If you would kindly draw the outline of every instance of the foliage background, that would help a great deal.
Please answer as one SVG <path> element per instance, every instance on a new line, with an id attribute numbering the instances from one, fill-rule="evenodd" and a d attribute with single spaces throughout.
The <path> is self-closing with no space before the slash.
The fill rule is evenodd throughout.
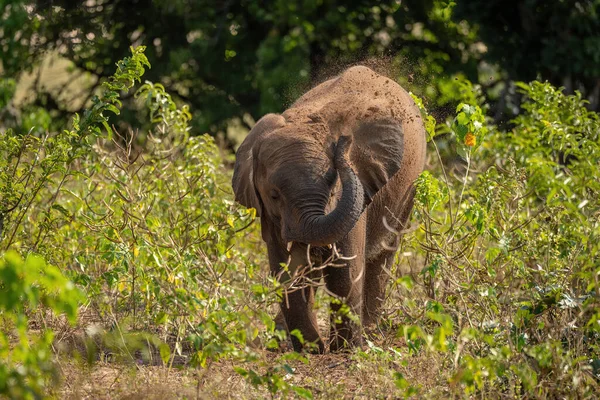
<path id="1" fill-rule="evenodd" d="M 54 86 L 35 77 L 21 106 L 43 106 L 45 110 L 64 119 L 71 112 L 80 110 L 101 82 L 113 73 L 113 64 L 127 55 L 129 45 L 147 45 L 146 55 L 153 67 L 144 78 L 164 84 L 168 92 L 191 107 L 194 127 L 200 132 L 225 132 L 234 120 L 245 129 L 266 112 L 280 111 L 313 84 L 351 64 L 371 58 L 379 62 L 384 59 L 388 71 L 415 93 L 425 96 L 431 113 L 444 118 L 452 113 L 456 75 L 480 84 L 490 98 L 495 121 L 507 121 L 517 112 L 518 98 L 513 82 L 540 79 L 565 88 L 568 94 L 578 90 L 591 101 L 590 108 L 598 111 L 600 93 L 599 22 L 597 0 L 539 1 L 516 2 L 486 1 L 453 2 L 444 0 L 410 1 L 387 0 L 382 2 L 321 0 L 289 1 L 230 1 L 92 0 L 82 3 L 65 0 L 43 0 L 32 2 L 11 0 L 0 3 L 5 15 L 0 50 L 4 75 L 15 77 L 35 70 L 49 53 L 63 57 L 72 62 L 68 68 L 88 81 L 73 93 L 63 85 Z M 140 126 L 133 113 L 118 119 L 134 126 Z"/>
<path id="2" fill-rule="evenodd" d="M 148 395 L 139 383 L 155 379 L 165 397 L 339 397 L 351 395 L 409 397 L 593 397 L 599 388 L 599 192 L 600 4 L 597 0 L 546 2 L 357 1 L 307 0 L 302 2 L 141 0 L 37 1 L 0 1 L 0 293 L 0 394 L 11 397 Z M 385 317 L 363 348 L 344 355 L 313 356 L 264 352 L 286 342 L 271 320 L 280 286 L 266 274 L 264 254 L 253 213 L 234 204 L 229 184 L 233 149 L 263 113 L 281 111 L 306 89 L 359 61 L 385 73 L 418 96 L 430 134 L 428 170 L 419 180 L 413 230 L 405 235 L 392 274 Z M 112 385 L 92 384 L 101 367 L 119 370 Z M 326 298 L 319 298 L 320 316 L 325 320 Z M 182 381 L 175 388 L 164 387 L 168 380 Z"/>

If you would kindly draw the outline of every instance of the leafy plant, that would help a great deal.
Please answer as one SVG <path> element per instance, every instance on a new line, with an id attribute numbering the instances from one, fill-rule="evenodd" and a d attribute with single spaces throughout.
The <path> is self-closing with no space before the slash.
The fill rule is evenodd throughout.
<path id="1" fill-rule="evenodd" d="M 405 235 L 393 273 L 385 317 L 369 335 L 366 347 L 348 355 L 306 356 L 293 353 L 272 356 L 262 349 L 277 350 L 287 335 L 275 329 L 272 309 L 282 288 L 261 265 L 266 264 L 255 212 L 235 205 L 230 188 L 231 158 L 210 135 L 192 135 L 190 110 L 161 84 L 140 80 L 150 66 L 140 46 L 117 66 L 115 75 L 105 83 L 87 111 L 73 119 L 72 127 L 55 131 L 57 120 L 45 108 L 31 108 L 21 123 L 0 132 L 0 346 L 0 391 L 3 395 L 41 397 L 49 393 L 58 376 L 52 364 L 53 325 L 44 316 L 76 322 L 77 308 L 84 304 L 79 327 L 94 330 L 79 344 L 90 364 L 98 358 L 112 364 L 162 364 L 168 376 L 177 364 L 196 371 L 198 392 L 214 373 L 229 371 L 226 381 L 241 380 L 249 397 L 342 397 L 349 381 L 360 395 L 455 397 L 593 397 L 599 384 L 599 228 L 600 121 L 578 94 L 569 96 L 545 83 L 517 84 L 524 101 L 508 129 L 494 126 L 486 116 L 489 110 L 481 89 L 461 77 L 440 83 L 440 102 L 453 103 L 454 116 L 438 124 L 420 99 L 414 98 L 424 114 L 433 166 L 416 180 L 415 217 L 419 225 Z M 138 83 L 136 116 L 151 127 L 148 131 L 114 129 L 125 93 Z M 0 105 L 10 114 L 16 87 L 13 80 L 0 81 Z M 437 1 L 433 21 L 448 22 L 454 4 Z M 287 38 L 286 47 L 303 46 L 301 38 Z M 260 51 L 264 61 L 275 55 L 266 47 Z M 347 380 L 329 380 L 330 369 Z M 424 29 L 421 40 L 433 40 L 434 34 Z M 307 370 L 326 372 L 305 380 Z M 230 60 L 242 54 L 228 51 Z M 411 274 L 399 274 L 408 264 Z M 353 46 L 350 39 L 339 46 Z"/>
<path id="2" fill-rule="evenodd" d="M 58 379 L 52 358 L 52 343 L 54 334 L 49 328 L 35 334 L 28 329 L 28 314 L 37 312 L 41 308 L 49 310 L 59 315 L 63 315 L 73 324 L 76 320 L 79 303 L 82 299 L 82 293 L 55 266 L 47 265 L 41 257 L 30 255 L 24 261 L 15 251 L 9 251 L 0 256 L 0 322 L 2 326 L 0 333 L 0 395 L 12 398 L 42 398 L 46 387 L 58 384 Z"/>
<path id="3" fill-rule="evenodd" d="M 236 233 L 251 226 L 256 213 L 233 204 L 229 178 L 220 150 L 209 135 L 189 137 L 190 114 L 187 107 L 177 105 L 161 84 L 145 82 L 134 95 L 142 101 L 154 128 L 145 135 L 145 149 L 140 152 L 137 132 L 120 133 L 109 126 L 108 114 L 118 115 L 121 108 L 120 95 L 139 81 L 148 65 L 143 46 L 131 50 L 132 56 L 118 63 L 114 76 L 103 84 L 104 91 L 92 100 L 91 108 L 73 119 L 73 129 L 38 137 L 32 132 L 23 136 L 8 130 L 2 138 L 0 150 L 6 154 L 2 167 L 2 203 L 6 234 L 1 242 L 4 248 L 16 248 L 23 252 L 39 252 L 56 264 L 86 293 L 85 302 L 99 321 L 98 338 L 84 341 L 88 362 L 103 354 L 113 354 L 111 359 L 136 363 L 148 361 L 153 350 L 159 352 L 156 358 L 171 368 L 177 357 L 204 370 L 223 358 L 249 362 L 258 358 L 248 344 L 270 342 L 275 327 L 267 310 L 276 299 L 274 282 L 263 277 L 248 247 L 236 245 Z M 280 373 L 287 373 L 283 364 L 269 371 L 260 382 L 272 391 L 279 387 L 302 394 L 304 389 L 283 383 Z M 246 289 L 258 279 L 264 279 L 265 292 L 253 294 Z M 246 237 L 257 236 L 255 224 Z M 254 369 L 249 368 L 247 377 L 258 376 Z"/>
<path id="4" fill-rule="evenodd" d="M 518 85 L 525 97 L 522 110 L 508 133 L 487 124 L 477 104 L 460 104 L 450 128 L 465 157 L 464 178 L 453 179 L 446 173 L 425 172 L 416 183 L 416 214 L 423 227 L 409 239 L 407 247 L 424 258 L 422 274 L 416 283 L 424 289 L 425 297 L 405 304 L 405 315 L 413 316 L 399 332 L 411 349 L 445 354 L 453 369 L 448 379 L 450 392 L 465 395 L 503 393 L 516 396 L 556 396 L 577 394 L 589 398 L 598 379 L 595 363 L 599 356 L 597 275 L 600 271 L 598 246 L 600 199 L 596 176 L 600 175 L 599 117 L 588 111 L 580 95 L 567 96 L 549 84 L 533 83 Z M 416 313 L 419 302 L 425 302 L 426 319 Z M 400 377 L 397 383 L 401 389 L 413 387 Z"/>
<path id="5" fill-rule="evenodd" d="M 144 72 L 144 66 L 149 66 L 142 46 L 131 50 L 132 56 L 118 63 L 117 70 L 110 80 L 103 84 L 104 90 L 102 96 L 93 98 L 93 106 L 83 114 L 83 119 L 76 114 L 73 119 L 73 128 L 56 133 L 46 132 L 37 137 L 31 129 L 27 134 L 9 129 L 0 133 L 0 248 L 6 250 L 10 248 L 47 253 L 41 248 L 48 236 L 59 223 L 64 223 L 69 216 L 65 209 L 57 201 L 66 184 L 79 173 L 73 167 L 75 162 L 84 158 L 90 151 L 90 136 L 97 137 L 101 135 L 101 127 L 106 128 L 106 133 L 109 137 L 111 132 L 105 112 L 109 111 L 118 115 L 119 91 L 130 89 Z M 45 207 L 38 207 L 45 202 Z"/>

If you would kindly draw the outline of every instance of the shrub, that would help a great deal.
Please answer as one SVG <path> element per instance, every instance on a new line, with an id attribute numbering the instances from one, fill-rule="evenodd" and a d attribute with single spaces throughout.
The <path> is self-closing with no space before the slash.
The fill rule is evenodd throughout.
<path id="1" fill-rule="evenodd" d="M 53 332 L 48 328 L 36 333 L 28 330 L 28 314 L 37 312 L 40 307 L 58 314 L 64 314 L 73 324 L 77 316 L 77 308 L 82 297 L 80 291 L 54 266 L 46 264 L 41 257 L 30 255 L 24 261 L 15 251 L 9 251 L 0 256 L 0 323 L 3 327 L 0 331 L 0 395 L 12 398 L 40 398 L 43 394 L 46 386 L 56 384 L 58 377 L 52 361 L 52 350 Z"/>
<path id="2" fill-rule="evenodd" d="M 35 332 L 47 311 L 76 323 L 78 305 L 85 305 L 85 318 L 100 324 L 98 341 L 84 341 L 89 362 L 107 353 L 123 363 L 157 362 L 171 367 L 178 361 L 199 369 L 202 377 L 222 359 L 236 365 L 230 369 L 264 395 L 312 398 L 313 390 L 290 379 L 298 366 L 312 359 L 295 353 L 267 358 L 259 349 L 276 347 L 285 336 L 275 330 L 270 311 L 280 287 L 260 265 L 265 263 L 255 212 L 235 205 L 230 188 L 230 155 L 222 153 L 211 136 L 190 136 L 188 107 L 176 104 L 161 84 L 145 82 L 134 92 L 138 102 L 137 116 L 151 122 L 150 132 L 117 132 L 110 123 L 120 113 L 120 96 L 140 81 L 148 65 L 141 46 L 123 61 L 84 114 L 74 117 L 70 128 L 48 133 L 48 114 L 34 110 L 15 126 L 28 127 L 28 131 L 6 130 L 0 134 L 0 317 L 0 395 L 42 397 L 58 378 L 52 363 L 52 329 Z M 592 397 L 599 378 L 599 293 L 600 176 L 599 117 L 587 110 L 579 95 L 565 96 L 560 90 L 538 82 L 518 85 L 525 100 L 509 131 L 501 131 L 487 120 L 480 90 L 463 79 L 452 83 L 462 101 L 453 120 L 440 125 L 423 109 L 432 152 L 439 162 L 418 178 L 415 213 L 419 226 L 405 237 L 398 264 L 417 267 L 420 272 L 392 280 L 390 293 L 409 290 L 381 326 L 392 326 L 406 346 L 385 348 L 373 336 L 365 349 L 354 352 L 349 374 L 371 366 L 404 396 L 560 397 L 569 396 Z M 441 384 L 429 392 L 403 372 L 411 362 L 413 356 L 425 355 L 441 365 Z M 0 107 L 10 106 L 15 81 L 0 82 Z M 445 168 L 441 154 L 455 148 L 464 161 Z"/>
<path id="3" fill-rule="evenodd" d="M 145 136 L 144 150 L 140 145 L 144 139 L 136 132 L 119 133 L 111 126 L 106 113 L 120 114 L 120 93 L 131 88 L 149 66 L 141 48 L 132 49 L 132 56 L 118 63 L 116 74 L 103 85 L 103 92 L 92 100 L 92 107 L 81 116 L 74 116 L 72 129 L 51 133 L 5 131 L 0 141 L 0 153 L 5 156 L 0 163 L 0 216 L 4 229 L 0 231 L 1 248 L 40 254 L 57 266 L 84 291 L 86 310 L 101 326 L 99 338 L 85 341 L 87 360 L 92 361 L 103 353 L 110 353 L 123 362 L 151 361 L 157 351 L 157 359 L 170 367 L 180 355 L 185 362 L 203 368 L 222 358 L 244 361 L 258 360 L 254 342 L 277 344 L 267 336 L 273 334 L 274 326 L 268 310 L 274 300 L 276 288 L 257 266 L 255 246 L 260 241 L 254 222 L 255 212 L 235 205 L 232 198 L 229 171 L 223 166 L 224 158 L 212 137 L 206 135 L 190 137 L 188 123 L 191 117 L 186 106 L 178 107 L 162 85 L 145 81 L 135 94 L 153 127 Z M 293 391 L 303 395 L 303 390 L 287 383 L 278 376 L 291 368 L 283 361 L 275 369 L 262 373 L 252 367 L 238 371 L 250 381 L 278 391 Z M 39 362 L 50 360 L 50 352 L 38 357 Z M 244 242 L 235 233 L 245 229 Z M 16 315 L 27 315 L 31 310 L 19 310 Z M 51 343 L 51 336 L 45 336 L 45 345 Z M 36 390 L 42 391 L 45 385 L 39 384 Z M 24 387 L 17 381 L 15 388 Z"/>
<path id="4" fill-rule="evenodd" d="M 415 352 L 424 349 L 444 354 L 452 372 L 448 375 L 449 391 L 455 394 L 493 396 L 499 395 L 537 397 L 592 396 L 598 375 L 599 346 L 598 295 L 600 212 L 600 148 L 598 140 L 600 121 L 597 114 L 587 111 L 580 95 L 567 96 L 547 83 L 518 84 L 524 96 L 522 112 L 514 121 L 510 131 L 502 132 L 485 120 L 477 104 L 459 105 L 455 120 L 437 132 L 451 132 L 465 156 L 466 166 L 456 171 L 425 172 L 417 182 L 416 214 L 422 228 L 406 240 L 405 249 L 414 252 L 424 265 L 415 283 L 425 295 L 404 303 L 405 326 L 399 332 Z M 405 393 L 416 388 L 403 380 L 401 385 Z M 431 137 L 437 133 L 429 126 Z"/>

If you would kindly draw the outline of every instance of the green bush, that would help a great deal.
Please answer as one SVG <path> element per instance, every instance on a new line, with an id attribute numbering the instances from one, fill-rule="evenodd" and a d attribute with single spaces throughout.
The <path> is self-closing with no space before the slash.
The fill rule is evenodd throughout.
<path id="1" fill-rule="evenodd" d="M 41 332 L 35 330 L 47 312 L 85 327 L 76 314 L 82 304 L 86 320 L 99 324 L 98 337 L 84 339 L 85 358 L 91 362 L 106 355 L 121 363 L 159 362 L 171 368 L 177 361 L 198 369 L 205 378 L 214 366 L 224 362 L 262 396 L 292 396 L 311 398 L 316 392 L 309 383 L 292 380 L 297 366 L 314 363 L 314 358 L 293 353 L 264 357 L 263 348 L 276 348 L 285 335 L 275 330 L 271 309 L 280 288 L 261 265 L 266 264 L 254 211 L 235 205 L 230 187 L 231 155 L 223 153 L 211 136 L 190 136 L 190 111 L 175 102 L 160 83 L 143 82 L 136 91 L 139 118 L 150 121 L 151 132 L 116 132 L 112 123 L 121 110 L 120 98 L 138 82 L 149 65 L 140 46 L 118 64 L 115 75 L 105 83 L 87 112 L 73 118 L 72 126 L 55 133 L 43 108 L 18 117 L 17 129 L 0 132 L 0 394 L 15 397 L 44 397 L 59 378 L 52 362 L 52 323 Z M 538 82 L 518 85 L 523 95 L 521 111 L 507 132 L 494 127 L 485 116 L 487 108 L 480 89 L 461 78 L 446 87 L 447 100 L 459 101 L 453 120 L 439 124 L 423 110 L 430 142 L 431 168 L 418 178 L 415 212 L 418 227 L 405 235 L 394 273 L 407 263 L 419 272 L 391 280 L 389 310 L 380 328 L 390 327 L 404 343 L 384 346 L 376 335 L 368 339 L 366 348 L 352 353 L 348 375 L 370 368 L 399 391 L 393 396 L 468 397 L 592 397 L 600 377 L 599 336 L 600 156 L 598 115 L 587 110 L 579 95 L 565 96 L 560 90 Z M 438 363 L 442 373 L 435 388 L 426 389 L 405 372 L 413 360 L 424 355 Z M 15 81 L 3 80 L 0 86 L 0 108 L 10 109 Z M 463 161 L 445 160 L 448 153 L 461 155 Z"/>
<path id="2" fill-rule="evenodd" d="M 253 348 L 259 343 L 277 344 L 268 336 L 273 334 L 274 324 L 268 311 L 278 289 L 259 267 L 262 256 L 255 250 L 260 237 L 254 224 L 255 212 L 235 205 L 231 193 L 229 172 L 223 165 L 225 160 L 213 138 L 207 135 L 190 137 L 188 124 L 191 116 L 186 106 L 178 107 L 161 84 L 145 82 L 135 93 L 154 129 L 146 134 L 143 152 L 139 144 L 144 140 L 137 132 L 119 133 L 111 127 L 106 113 L 120 114 L 120 94 L 131 88 L 149 66 L 141 48 L 132 49 L 132 56 L 118 63 L 115 75 L 103 85 L 103 92 L 92 100 L 92 107 L 81 116 L 74 116 L 72 128 L 58 133 L 32 130 L 25 134 L 11 130 L 3 132 L 0 142 L 0 191 L 2 195 L 0 203 L 0 244 L 2 249 L 15 249 L 24 254 L 40 254 L 55 265 L 86 293 L 84 304 L 101 326 L 100 338 L 87 338 L 83 344 L 88 362 L 108 352 L 123 362 L 151 361 L 154 350 L 165 365 L 172 365 L 177 356 L 184 356 L 187 362 L 205 369 L 222 357 L 243 362 L 259 359 Z M 251 382 L 280 391 L 304 392 L 278 377 L 279 372 L 289 368 L 284 360 L 275 370 L 263 374 L 250 367 L 239 372 Z M 26 316 L 31 310 L 20 310 L 16 315 Z M 243 241 L 235 234 L 245 229 Z M 38 361 L 51 360 L 48 354 Z M 45 345 L 50 343 L 52 337 L 47 335 Z"/>
<path id="3" fill-rule="evenodd" d="M 102 136 L 102 126 L 111 134 L 105 110 L 118 114 L 119 91 L 129 89 L 144 72 L 144 65 L 149 66 L 143 54 L 143 48 L 132 50 L 132 57 L 121 61 L 114 76 L 104 84 L 103 96 L 93 98 L 93 107 L 85 113 L 81 120 L 77 114 L 73 120 L 73 128 L 57 133 L 35 130 L 35 123 L 48 128 L 48 114 L 43 112 L 26 116 L 25 125 L 31 124 L 27 133 L 5 130 L 0 137 L 0 252 L 0 319 L 2 326 L 0 333 L 0 393 L 15 398 L 35 398 L 43 396 L 47 388 L 56 383 L 56 373 L 52 360 L 53 331 L 49 328 L 36 335 L 29 330 L 29 317 L 37 314 L 39 309 L 66 315 L 71 323 L 76 322 L 78 308 L 82 299 L 79 290 L 63 275 L 73 256 L 66 250 L 63 258 L 57 257 L 57 247 L 63 244 L 56 230 L 62 224 L 73 220 L 63 205 L 63 196 L 71 182 L 82 176 L 78 168 L 91 147 L 90 136 Z M 3 91 L 3 107 L 9 105 L 14 94 L 14 84 L 7 80 L 1 87 Z M 55 266 L 47 265 L 39 253 L 62 267 L 62 271 Z M 25 262 L 20 258 L 19 253 L 27 254 Z"/>
<path id="4" fill-rule="evenodd" d="M 459 105 L 456 119 L 436 132 L 450 132 L 465 156 L 466 165 L 454 171 L 445 171 L 440 162 L 434 171 L 424 173 L 417 182 L 416 214 L 422 226 L 405 244 L 405 250 L 413 251 L 425 266 L 414 281 L 424 294 L 405 301 L 404 326 L 399 332 L 414 351 L 442 352 L 450 369 L 448 390 L 455 395 L 551 397 L 592 396 L 599 378 L 600 340 L 598 280 L 600 253 L 600 145 L 598 140 L 600 121 L 597 114 L 587 111 L 580 95 L 567 96 L 547 83 L 518 84 L 524 97 L 521 114 L 514 120 L 510 131 L 504 132 L 486 122 L 477 104 Z M 414 393 L 416 387 L 403 379 L 400 385 L 405 394 Z M 430 124 L 432 137 L 436 133 Z"/>
<path id="5" fill-rule="evenodd" d="M 46 264 L 41 257 L 30 255 L 24 261 L 14 250 L 3 254 L 0 259 L 0 395 L 12 398 L 41 398 L 47 385 L 56 384 L 58 379 L 52 358 L 52 350 L 53 332 L 49 329 L 34 333 L 28 329 L 28 314 L 38 312 L 38 309 L 46 309 L 66 316 L 72 324 L 76 319 L 81 293 L 71 282 L 67 280 L 57 267 Z"/>

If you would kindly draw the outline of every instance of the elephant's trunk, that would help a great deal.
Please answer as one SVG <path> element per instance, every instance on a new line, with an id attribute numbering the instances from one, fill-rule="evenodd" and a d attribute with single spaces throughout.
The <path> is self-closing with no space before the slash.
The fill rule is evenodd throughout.
<path id="1" fill-rule="evenodd" d="M 346 157 L 349 149 L 351 138 L 341 136 L 335 149 L 334 166 L 338 173 L 342 184 L 342 195 L 335 209 L 326 215 L 324 209 L 305 213 L 301 216 L 294 240 L 316 246 L 323 246 L 337 242 L 350 232 L 360 217 L 363 210 L 364 196 L 362 184 L 350 166 Z"/>

